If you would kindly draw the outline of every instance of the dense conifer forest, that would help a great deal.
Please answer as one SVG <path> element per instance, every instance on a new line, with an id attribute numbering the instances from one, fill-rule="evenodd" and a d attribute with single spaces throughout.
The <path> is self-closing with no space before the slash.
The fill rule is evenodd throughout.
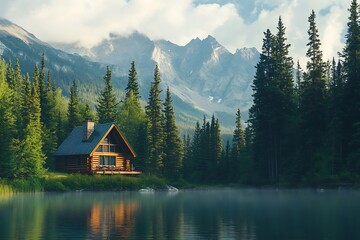
<path id="1" fill-rule="evenodd" d="M 205 184 L 234 183 L 249 185 L 287 184 L 292 186 L 326 184 L 330 185 L 353 184 L 360 181 L 360 8 L 357 1 L 353 0 L 350 7 L 345 44 L 338 57 L 329 60 L 323 58 L 314 10 L 307 19 L 309 24 L 306 56 L 308 60 L 303 70 L 298 61 L 295 67 L 293 58 L 289 55 L 290 43 L 287 42 L 285 25 L 280 17 L 274 34 L 269 28 L 265 31 L 260 59 L 257 65 L 253 83 L 253 95 L 254 101 L 245 127 L 241 118 L 240 109 L 237 109 L 232 140 L 223 142 L 220 123 L 214 114 L 211 119 L 199 120 L 191 133 L 181 136 L 176 124 L 170 88 L 162 93 L 159 69 L 156 65 L 145 109 L 141 106 L 135 61 L 131 63 L 124 98 L 118 100 L 112 86 L 112 72 L 108 66 L 103 78 L 103 86 L 93 109 L 91 104 L 79 98 L 77 85 L 79 80 L 74 80 L 70 90 L 70 98 L 65 98 L 46 67 L 46 56 L 42 55 L 41 64 L 34 66 L 33 73 L 22 74 L 19 62 L 0 61 L 0 178 L 23 179 L 41 178 L 48 171 L 56 171 L 52 154 L 74 127 L 89 119 L 99 123 L 112 122 L 116 123 L 137 154 L 134 164 L 137 169 L 147 174 L 161 176 L 173 180 L 185 180 L 189 182 Z"/>

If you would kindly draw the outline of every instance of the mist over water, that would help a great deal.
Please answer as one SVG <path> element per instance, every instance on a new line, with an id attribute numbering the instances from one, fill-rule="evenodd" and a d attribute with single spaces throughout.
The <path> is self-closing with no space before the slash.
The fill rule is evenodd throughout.
<path id="1" fill-rule="evenodd" d="M 97 192 L 65 193 L 23 194 L 10 196 L 0 195 L 0 239 L 360 239 L 360 191 L 320 190 L 265 190 L 251 189 L 245 190 L 223 189 L 221 190 L 185 191 L 174 194 L 162 192 L 143 194 L 136 192 L 113 192 L 109 193 Z"/>

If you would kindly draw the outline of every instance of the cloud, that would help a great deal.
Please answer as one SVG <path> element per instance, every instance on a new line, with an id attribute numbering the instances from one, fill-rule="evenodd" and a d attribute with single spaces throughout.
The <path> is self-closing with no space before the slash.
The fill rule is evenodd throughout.
<path id="1" fill-rule="evenodd" d="M 228 47 L 232 51 L 239 47 L 244 46 L 248 47 L 253 46 L 260 50 L 264 31 L 269 28 L 275 34 L 279 15 L 281 16 L 286 29 L 286 37 L 291 45 L 290 50 L 290 54 L 294 59 L 295 63 L 298 59 L 304 69 L 307 61 L 306 55 L 308 39 L 307 31 L 309 26 L 308 18 L 312 10 L 316 11 L 317 16 L 316 20 L 322 45 L 322 50 L 324 54 L 324 60 L 332 59 L 332 57 L 337 57 L 337 53 L 342 49 L 343 45 L 342 41 L 347 22 L 348 14 L 347 8 L 350 6 L 350 0 L 330 0 L 324 1 L 302 0 L 281 0 L 276 1 L 264 0 L 257 0 L 253 9 L 248 9 L 256 16 L 255 20 L 249 23 L 242 21 L 240 17 L 234 17 L 226 22 L 220 28 L 216 29 L 214 36 Z M 234 41 L 230 40 L 229 35 Z"/>
<path id="2" fill-rule="evenodd" d="M 230 4 L 221 5 L 217 4 L 211 4 L 193 5 L 191 0 L 133 0 L 129 1 L 121 0 L 61 0 L 35 1 L 30 3 L 25 0 L 7 1 L 7 11 L 2 12 L 2 15 L 28 30 L 34 33 L 41 39 L 46 41 L 79 42 L 84 45 L 91 46 L 108 37 L 110 33 L 127 34 L 135 30 L 145 33 L 151 38 L 164 38 L 180 44 L 185 44 L 188 40 L 198 37 L 205 37 L 215 29 L 220 26 L 230 18 L 237 15 L 235 7 Z"/>
<path id="3" fill-rule="evenodd" d="M 308 0 L 245 0 L 240 2 L 233 0 L 96 0 L 31 0 L 2 0 L 0 15 L 12 21 L 33 33 L 41 40 L 55 42 L 76 42 L 89 47 L 108 37 L 110 33 L 126 35 L 136 30 L 145 34 L 154 39 L 166 39 L 178 44 L 185 44 L 195 37 L 204 38 L 210 34 L 231 51 L 244 47 L 257 47 L 260 51 L 264 31 L 269 27 L 275 34 L 278 17 L 281 16 L 286 27 L 286 35 L 291 46 L 290 52 L 296 62 L 299 58 L 304 68 L 306 61 L 306 50 L 308 22 L 308 17 L 313 8 L 317 14 L 317 23 L 324 53 L 324 59 L 331 59 L 342 48 L 343 44 L 341 40 L 345 30 L 348 14 L 347 9 L 350 5 L 350 0 L 324 0 L 320 1 Z"/>

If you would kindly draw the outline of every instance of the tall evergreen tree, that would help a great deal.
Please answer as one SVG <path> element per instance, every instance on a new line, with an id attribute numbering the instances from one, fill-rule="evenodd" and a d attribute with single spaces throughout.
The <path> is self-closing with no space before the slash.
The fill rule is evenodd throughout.
<path id="1" fill-rule="evenodd" d="M 229 180 L 235 180 L 238 174 L 240 168 L 242 167 L 240 163 L 241 159 L 241 154 L 246 144 L 245 137 L 245 133 L 242 126 L 240 109 L 238 109 L 236 113 L 235 129 L 233 133 L 233 138 L 232 142 L 233 142 L 231 150 L 231 154 L 229 170 Z"/>
<path id="2" fill-rule="evenodd" d="M 44 106 L 47 105 L 48 103 L 48 101 L 47 90 L 45 82 L 45 70 L 46 64 L 45 59 L 45 55 L 43 52 L 41 59 L 41 64 L 39 72 L 39 88 L 41 112 L 41 122 L 45 123 L 48 119 L 48 106 Z"/>
<path id="3" fill-rule="evenodd" d="M 298 59 L 297 63 L 295 75 L 296 87 L 296 104 L 297 108 L 299 107 L 300 103 L 301 90 L 302 80 L 302 69 L 300 65 L 299 61 Z"/>
<path id="4" fill-rule="evenodd" d="M 192 152 L 190 135 L 188 134 L 184 134 L 183 139 L 184 152 L 183 165 L 183 174 L 184 179 L 190 179 L 193 168 L 192 159 Z"/>
<path id="5" fill-rule="evenodd" d="M 342 158 L 346 160 L 345 166 L 352 172 L 357 173 L 360 169 L 360 161 L 358 160 L 360 156 L 360 129 L 359 125 L 360 119 L 360 6 L 357 0 L 352 0 L 349 11 L 350 13 L 349 20 L 347 24 L 348 28 L 346 36 L 346 40 L 342 55 L 344 59 L 343 65 L 346 82 L 344 88 L 344 98 L 343 133 L 344 137 L 343 142 L 344 149 Z"/>
<path id="6" fill-rule="evenodd" d="M 241 149 L 245 147 L 246 143 L 245 138 L 245 133 L 242 126 L 241 120 L 241 116 L 240 109 L 238 109 L 236 113 L 235 129 L 233 133 L 233 147 L 236 151 L 237 156 L 240 156 Z"/>
<path id="7" fill-rule="evenodd" d="M 99 119 L 99 123 L 115 122 L 116 121 L 117 111 L 117 103 L 115 94 L 113 90 L 112 83 L 112 74 L 111 70 L 109 66 L 107 66 L 107 71 L 103 78 L 104 79 L 105 87 L 97 101 L 97 107 L 96 105 L 97 114 Z"/>
<path id="8" fill-rule="evenodd" d="M 200 123 L 198 121 L 195 126 L 193 138 L 191 145 L 191 155 L 189 163 L 189 172 L 187 173 L 188 177 L 191 181 L 199 181 L 201 178 L 201 172 L 204 171 L 204 165 L 202 161 L 202 147 L 201 138 L 202 131 L 200 127 Z"/>
<path id="9" fill-rule="evenodd" d="M 128 95 L 120 104 L 118 117 L 116 122 L 122 132 L 131 145 L 134 149 L 136 153 L 144 150 L 139 148 L 139 140 L 138 142 L 140 132 L 140 128 L 146 123 L 145 114 L 143 109 L 138 98 L 133 94 L 131 89 Z"/>
<path id="10" fill-rule="evenodd" d="M 343 123 L 342 121 L 344 113 L 343 102 L 343 95 L 344 79 L 343 74 L 342 65 L 339 60 L 337 65 L 334 58 L 333 60 L 331 73 L 332 72 L 331 82 L 329 92 L 329 97 L 327 105 L 328 116 L 328 120 L 329 124 L 328 129 L 324 143 L 327 153 L 324 157 L 328 158 L 329 164 L 329 174 L 338 174 L 344 169 L 343 152 Z"/>
<path id="11" fill-rule="evenodd" d="M 126 98 L 128 98 L 130 93 L 130 91 L 132 91 L 136 98 L 140 98 L 139 86 L 138 84 L 137 73 L 134 60 L 131 63 L 131 67 L 129 71 L 127 87 L 125 89 L 126 94 Z"/>
<path id="12" fill-rule="evenodd" d="M 0 126 L 1 124 L 0 131 L 0 177 L 12 177 L 15 169 L 14 159 L 15 160 L 14 148 L 13 147 L 16 143 L 14 138 L 16 131 L 16 119 L 13 113 L 13 109 L 12 94 L 16 94 L 9 88 L 6 76 L 7 69 L 6 69 L 6 62 L 2 59 L 0 59 Z"/>
<path id="13" fill-rule="evenodd" d="M 161 91 L 160 88 L 160 82 L 161 82 L 158 65 L 156 65 L 154 72 L 154 80 L 151 84 L 150 92 L 147 106 L 146 107 L 147 127 L 148 131 L 147 135 L 148 139 L 148 150 L 149 168 L 148 168 L 151 173 L 160 173 L 163 167 L 163 158 L 164 136 L 163 123 L 162 106 L 160 96 Z"/>
<path id="14" fill-rule="evenodd" d="M 21 109 L 22 121 L 20 125 L 18 125 L 18 129 L 19 127 L 21 131 L 19 133 L 20 137 L 24 135 L 24 131 L 27 125 L 30 121 L 30 107 L 28 103 L 31 98 L 31 88 L 30 77 L 28 73 L 23 77 L 22 90 L 20 91 L 21 103 Z"/>
<path id="15" fill-rule="evenodd" d="M 211 142 L 210 124 L 207 120 L 206 122 L 206 118 L 204 115 L 203 122 L 200 132 L 200 149 L 198 158 L 199 166 L 199 172 L 197 173 L 198 179 L 198 181 L 202 182 L 206 182 L 210 180 L 209 161 L 211 159 L 210 140 Z"/>
<path id="16" fill-rule="evenodd" d="M 92 111 L 88 103 L 87 104 L 86 102 L 84 111 L 83 116 L 83 122 L 88 121 L 93 121 L 95 120 L 95 116 Z"/>
<path id="17" fill-rule="evenodd" d="M 78 93 L 76 81 L 74 80 L 72 85 L 70 89 L 70 101 L 68 107 L 68 131 L 71 131 L 74 127 L 82 124 L 82 117 L 80 111 L 80 100 L 78 96 Z"/>
<path id="18" fill-rule="evenodd" d="M 40 120 L 41 114 L 40 100 L 39 81 L 39 76 L 38 71 L 36 66 L 35 70 L 31 94 L 30 107 L 30 119 L 29 123 L 26 127 L 25 132 L 25 137 L 23 141 L 17 146 L 16 152 L 18 153 L 16 157 L 16 163 L 17 169 L 14 173 L 14 177 L 19 178 L 25 178 L 42 177 L 46 170 L 44 167 L 45 161 L 45 156 L 43 152 L 42 125 Z"/>
<path id="19" fill-rule="evenodd" d="M 326 96 L 324 63 L 322 59 L 322 52 L 320 48 L 321 45 L 315 20 L 316 16 L 314 10 L 308 19 L 310 26 L 308 31 L 309 37 L 308 50 L 306 56 L 310 59 L 307 63 L 307 73 L 304 78 L 301 100 L 300 109 L 300 140 L 301 146 L 300 150 L 301 154 L 298 160 L 298 166 L 299 174 L 302 176 L 308 175 L 313 176 L 318 169 L 316 169 L 318 159 L 317 155 L 319 151 L 326 128 Z"/>
<path id="20" fill-rule="evenodd" d="M 174 109 L 173 108 L 172 99 L 170 93 L 169 86 L 167 89 L 165 102 L 164 103 L 164 111 L 163 109 L 165 119 L 164 128 L 164 156 L 163 160 L 164 168 L 164 175 L 170 178 L 179 179 L 181 176 L 181 171 L 183 164 L 182 159 L 183 161 L 183 147 L 175 121 Z"/>
<path id="21" fill-rule="evenodd" d="M 16 125 L 19 127 L 17 131 L 17 138 L 21 137 L 22 131 L 24 128 L 23 121 L 24 123 L 24 117 L 22 114 L 21 110 L 21 106 L 23 106 L 23 104 L 27 104 L 28 99 L 25 99 L 25 103 L 23 98 L 22 97 L 21 93 L 23 89 L 23 79 L 21 73 L 21 69 L 20 64 L 18 59 L 16 59 L 15 68 L 14 72 L 13 70 L 12 72 L 13 74 L 12 79 L 13 77 L 12 83 L 14 84 L 12 87 L 13 94 L 12 95 L 12 99 L 14 107 L 13 112 L 15 114 L 16 120 Z"/>
<path id="22" fill-rule="evenodd" d="M 146 123 L 145 114 L 140 102 L 139 89 L 135 64 L 134 60 L 131 64 L 131 68 L 129 71 L 128 81 L 127 86 L 125 90 L 126 94 L 125 99 L 120 103 L 119 112 L 117 120 L 118 125 L 127 139 L 133 147 L 138 156 L 136 160 L 136 164 L 142 171 L 146 171 L 146 165 L 145 161 L 146 155 L 146 147 L 145 149 L 146 142 L 146 138 L 144 135 L 144 131 L 146 128 Z"/>
<path id="23" fill-rule="evenodd" d="M 227 140 L 225 147 L 225 149 L 223 149 L 222 154 L 221 160 L 219 166 L 219 174 L 218 172 L 219 177 L 219 181 L 224 182 L 229 182 L 233 180 L 234 179 L 231 179 L 232 174 L 231 161 L 231 151 L 232 151 L 229 140 Z"/>
<path id="24" fill-rule="evenodd" d="M 257 179 L 269 180 L 274 177 L 274 169 L 275 169 L 272 157 L 273 156 L 272 152 L 273 148 L 268 144 L 272 142 L 272 135 L 273 131 L 272 126 L 272 116 L 273 112 L 272 108 L 274 107 L 271 94 L 272 93 L 271 88 L 274 77 L 274 61 L 272 57 L 272 49 L 274 38 L 270 30 L 267 30 L 264 34 L 265 36 L 263 40 L 262 52 L 260 55 L 260 59 L 256 67 L 256 72 L 252 87 L 254 92 L 253 96 L 254 100 L 253 104 L 249 111 L 249 120 L 253 128 L 254 133 L 253 146 L 253 150 L 254 166 L 256 170 Z"/>
<path id="25" fill-rule="evenodd" d="M 276 107 L 273 108 L 273 124 L 272 122 L 273 130 L 273 139 L 272 143 L 273 153 L 273 161 L 275 164 L 275 177 L 278 178 L 287 174 L 288 170 L 291 166 L 294 146 L 294 141 L 293 140 L 296 135 L 295 127 L 296 123 L 296 97 L 293 79 L 293 59 L 289 55 L 289 49 L 291 45 L 286 43 L 287 39 L 285 36 L 285 31 L 286 29 L 283 24 L 281 17 L 278 19 L 277 33 L 274 38 L 273 56 L 275 68 L 274 79 L 275 90 L 273 88 L 273 100 L 272 104 Z"/>

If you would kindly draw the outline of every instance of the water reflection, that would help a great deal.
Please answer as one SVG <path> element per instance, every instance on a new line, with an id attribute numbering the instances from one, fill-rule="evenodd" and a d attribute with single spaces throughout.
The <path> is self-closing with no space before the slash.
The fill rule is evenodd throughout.
<path id="1" fill-rule="evenodd" d="M 92 206 L 88 223 L 90 230 L 90 236 L 99 239 L 107 239 L 111 236 L 121 234 L 122 237 L 125 238 L 130 236 L 134 223 L 136 215 L 139 209 L 139 204 L 135 201 L 133 202 L 122 202 L 114 203 L 114 205 L 109 205 L 102 202 L 95 202 Z"/>
<path id="2" fill-rule="evenodd" d="M 175 195 L 170 195 L 166 193 L 142 194 L 135 192 L 109 193 L 24 194 L 0 196 L 0 239 L 360 239 L 360 221 L 358 217 L 360 213 L 360 192 L 354 191 L 347 191 L 343 192 L 333 191 L 318 192 L 309 190 L 284 191 L 268 190 L 220 190 L 218 191 L 195 191 L 181 192 Z"/>

